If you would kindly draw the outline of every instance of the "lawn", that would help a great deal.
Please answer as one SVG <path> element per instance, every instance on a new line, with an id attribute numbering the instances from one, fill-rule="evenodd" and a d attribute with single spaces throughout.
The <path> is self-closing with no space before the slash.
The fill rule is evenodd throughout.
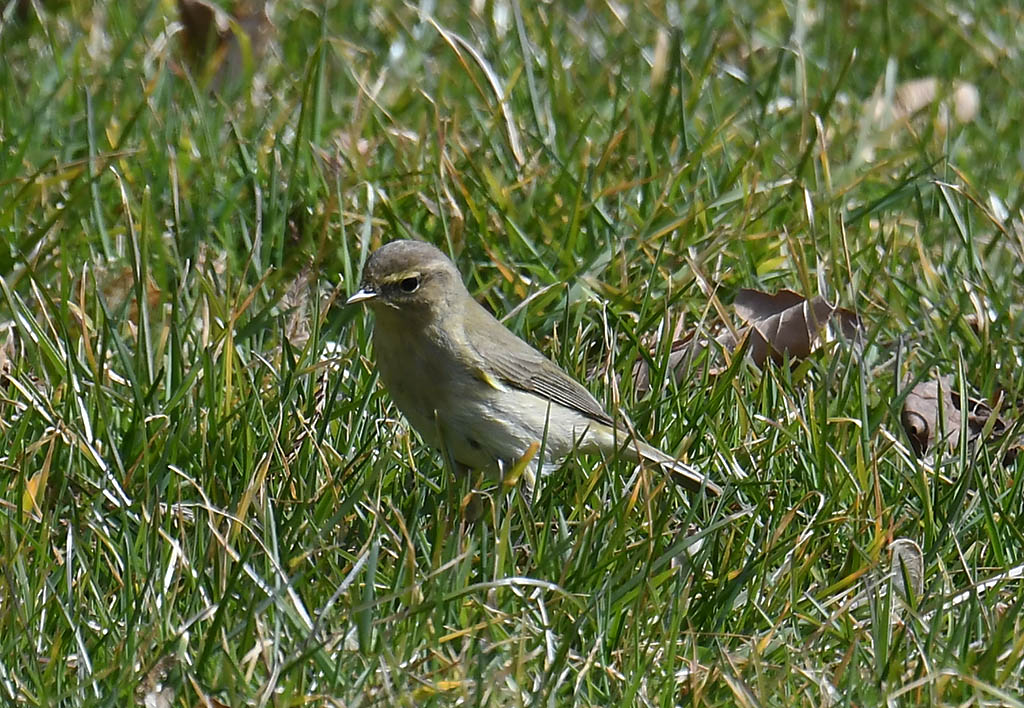
<path id="1" fill-rule="evenodd" d="M 547 2 L 283 2 L 230 14 L 188 1 L 3 0 L 0 16 L 0 703 L 29 706 L 701 705 L 730 706 L 1021 705 L 1024 700 L 1024 455 L 1016 455 L 1024 435 L 1024 66 L 1021 7 L 991 2 Z M 456 477 L 410 430 L 374 374 L 371 316 L 344 304 L 372 250 L 395 237 L 427 239 L 453 256 L 472 294 L 653 443 L 701 469 L 727 490 L 716 500 L 675 489 L 657 469 L 588 455 L 570 459 L 546 476 L 531 503 L 516 484 Z M 786 290 L 843 307 L 804 352 L 779 345 L 758 357 L 755 339 L 799 317 L 753 314 L 747 303 Z M 936 381 L 940 392 L 923 413 L 912 407 Z"/>

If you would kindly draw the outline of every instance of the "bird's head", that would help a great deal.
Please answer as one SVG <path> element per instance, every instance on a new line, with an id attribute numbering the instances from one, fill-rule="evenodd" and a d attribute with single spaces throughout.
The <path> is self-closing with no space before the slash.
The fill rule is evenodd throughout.
<path id="1" fill-rule="evenodd" d="M 365 303 L 377 312 L 395 312 L 425 320 L 449 309 L 464 296 L 468 296 L 458 271 L 450 259 L 439 249 L 428 243 L 410 240 L 397 240 L 384 245 L 374 252 L 366 262 L 359 290 L 348 299 L 346 304 Z"/>

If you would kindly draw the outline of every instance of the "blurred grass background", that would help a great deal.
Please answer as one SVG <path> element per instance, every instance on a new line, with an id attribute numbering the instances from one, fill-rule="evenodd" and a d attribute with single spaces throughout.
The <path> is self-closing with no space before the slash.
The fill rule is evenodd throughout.
<path id="1" fill-rule="evenodd" d="M 1021 8 L 1011 3 L 636 2 L 271 2 L 265 22 L 253 6 L 203 34 L 169 1 L 103 3 L 0 2 L 0 364 L 0 695 L 14 705 L 694 705 L 1018 705 L 1021 701 L 1022 462 L 1002 464 L 1006 444 L 966 446 L 918 461 L 898 423 L 909 383 L 945 374 L 1000 408 L 1018 431 L 1024 376 L 1024 254 Z M 651 473 L 591 458 L 568 462 L 548 478 L 536 504 L 485 482 L 486 519 L 465 522 L 461 486 L 407 429 L 373 375 L 369 320 L 339 306 L 372 248 L 398 237 L 427 238 L 453 255 L 474 294 L 614 409 L 628 411 L 640 434 L 706 470 L 732 491 L 720 504 L 688 500 Z M 674 336 L 717 321 L 742 286 L 825 295 L 862 316 L 864 348 L 829 346 L 795 367 L 737 365 L 714 377 L 701 360 L 677 383 L 665 366 Z M 884 589 L 905 576 L 888 551 L 898 537 L 920 545 L 924 577 L 907 599 Z M 901 117 L 901 82 L 935 76 L 936 97 Z M 970 82 L 980 100 L 971 116 L 954 116 L 957 82 Z M 652 364 L 652 393 L 636 395 L 631 373 L 640 359 Z"/>

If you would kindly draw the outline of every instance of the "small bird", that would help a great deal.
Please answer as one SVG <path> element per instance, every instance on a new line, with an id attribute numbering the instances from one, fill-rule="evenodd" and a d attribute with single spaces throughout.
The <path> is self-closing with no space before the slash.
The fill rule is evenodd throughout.
<path id="1" fill-rule="evenodd" d="M 543 464 L 564 458 L 574 450 L 620 456 L 634 462 L 647 461 L 661 466 L 683 487 L 717 496 L 723 489 L 696 470 L 619 428 L 597 400 L 581 385 L 550 360 L 506 328 L 469 294 L 454 263 L 441 251 L 429 243 L 398 239 L 379 248 L 367 260 L 359 290 L 348 299 L 346 304 L 365 303 L 375 313 L 374 348 L 379 375 L 395 403 L 426 443 L 436 448 L 446 448 L 457 466 L 472 469 L 504 470 L 525 456 L 535 442 L 541 445 Z"/>

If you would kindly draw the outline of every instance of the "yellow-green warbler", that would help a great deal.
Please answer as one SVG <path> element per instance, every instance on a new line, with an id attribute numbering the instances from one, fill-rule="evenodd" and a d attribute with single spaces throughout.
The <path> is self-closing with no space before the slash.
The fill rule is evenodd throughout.
<path id="1" fill-rule="evenodd" d="M 545 463 L 559 460 L 575 450 L 656 463 L 687 489 L 719 496 L 723 490 L 704 475 L 620 428 L 588 391 L 547 358 L 506 328 L 470 296 L 453 262 L 436 247 L 420 241 L 400 240 L 386 244 L 369 256 L 359 290 L 346 302 L 367 304 L 375 313 L 374 350 L 380 377 L 400 410 L 427 443 L 438 448 L 445 447 L 455 463 L 466 468 L 505 470 L 526 455 L 534 443 L 540 443 Z"/>

